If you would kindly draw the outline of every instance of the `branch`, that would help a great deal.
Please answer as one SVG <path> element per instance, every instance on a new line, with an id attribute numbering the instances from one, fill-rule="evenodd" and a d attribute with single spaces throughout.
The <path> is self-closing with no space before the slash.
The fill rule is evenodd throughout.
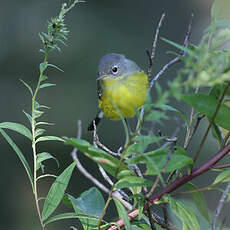
<path id="1" fill-rule="evenodd" d="M 87 178 L 99 188 L 103 191 L 108 194 L 110 193 L 110 190 L 100 182 L 87 171 L 82 165 L 78 158 L 77 153 L 78 150 L 75 147 L 71 153 L 71 157 L 72 155 L 73 160 L 77 162 L 76 165 L 76 166 L 83 175 Z M 112 196 L 117 198 L 124 206 L 128 210 L 132 210 L 132 205 L 123 199 L 123 196 L 117 191 L 116 191 L 112 193 Z M 80 140 L 82 133 L 82 124 L 81 120 L 78 120 L 78 129 L 77 138 L 79 138 Z"/>
<path id="2" fill-rule="evenodd" d="M 155 55 L 156 46 L 157 46 L 158 37 L 162 23 L 165 17 L 165 13 L 163 13 L 158 24 L 156 31 L 154 40 L 152 48 L 152 50 L 151 55 L 149 51 L 150 50 L 146 50 L 147 55 L 149 58 L 148 76 L 149 81 L 150 80 L 152 76 L 152 68 Z"/>
<path id="3" fill-rule="evenodd" d="M 158 73 L 151 81 L 150 83 L 149 90 L 151 90 L 151 89 L 154 84 L 162 74 L 164 74 L 167 69 L 172 65 L 180 61 L 180 58 L 178 57 L 176 57 L 173 59 L 168 63 L 164 66 L 163 67 Z M 192 13 L 191 15 L 190 22 L 188 28 L 188 30 L 187 30 L 184 42 L 184 47 L 188 47 L 191 34 L 191 31 L 193 19 L 194 15 Z M 186 52 L 183 52 L 182 56 L 184 57 L 186 54 Z"/>
<path id="4" fill-rule="evenodd" d="M 206 162 L 204 163 L 194 170 L 193 170 L 191 174 L 187 174 L 182 177 L 177 179 L 171 184 L 167 186 L 160 191 L 156 194 L 150 197 L 148 201 L 144 206 L 144 210 L 146 210 L 148 206 L 151 206 L 162 198 L 163 195 L 168 194 L 172 192 L 178 188 L 182 186 L 188 182 L 209 170 L 213 166 L 225 156 L 229 153 L 230 149 L 230 144 L 228 144 L 211 158 Z M 111 226 L 108 230 L 118 230 L 118 229 L 117 225 L 121 227 L 124 226 L 124 222 L 121 219 L 116 222 L 116 227 L 115 225 Z M 139 213 L 138 209 L 136 209 L 128 214 L 129 220 L 133 219 L 139 215 Z"/>

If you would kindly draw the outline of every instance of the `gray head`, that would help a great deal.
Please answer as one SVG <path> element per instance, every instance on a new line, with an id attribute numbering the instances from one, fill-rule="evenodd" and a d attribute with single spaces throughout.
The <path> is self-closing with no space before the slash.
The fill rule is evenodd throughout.
<path id="1" fill-rule="evenodd" d="M 125 76 L 130 74 L 134 72 L 141 71 L 140 67 L 136 65 L 136 63 L 128 59 L 123 55 L 122 54 L 110 53 L 111 54 L 106 54 L 106 55 L 102 57 L 99 63 L 99 67 L 98 68 L 99 74 L 98 78 L 99 78 L 105 75 L 112 77 Z"/>

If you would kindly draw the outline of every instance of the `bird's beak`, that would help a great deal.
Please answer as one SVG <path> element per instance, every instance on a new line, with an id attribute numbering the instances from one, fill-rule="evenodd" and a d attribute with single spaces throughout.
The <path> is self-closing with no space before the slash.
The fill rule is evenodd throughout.
<path id="1" fill-rule="evenodd" d="M 101 80 L 107 77 L 106 75 L 101 75 L 100 77 L 100 75 L 95 79 L 97 80 Z"/>

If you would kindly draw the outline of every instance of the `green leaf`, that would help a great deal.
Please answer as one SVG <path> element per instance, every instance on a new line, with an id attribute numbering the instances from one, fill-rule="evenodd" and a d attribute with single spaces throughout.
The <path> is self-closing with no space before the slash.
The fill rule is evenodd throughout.
<path id="1" fill-rule="evenodd" d="M 192 211 L 186 208 L 182 203 L 171 198 L 169 198 L 169 203 L 172 210 L 175 214 L 181 221 L 182 222 L 183 230 L 200 230 L 200 227 L 197 218 Z"/>
<path id="2" fill-rule="evenodd" d="M 50 159 L 54 159 L 56 162 L 58 167 L 59 167 L 59 163 L 57 159 L 58 158 L 53 157 L 50 153 L 46 152 L 42 152 L 42 153 L 37 154 L 37 161 L 36 170 L 37 170 L 41 167 L 41 163 L 46 160 Z"/>
<path id="3" fill-rule="evenodd" d="M 26 116 L 30 123 L 31 125 L 32 123 L 32 119 L 31 115 L 27 113 L 24 111 L 23 112 Z"/>
<path id="4" fill-rule="evenodd" d="M 41 125 L 55 125 L 53 123 L 43 122 L 38 122 L 37 121 L 36 126 Z"/>
<path id="5" fill-rule="evenodd" d="M 77 209 L 77 213 L 76 211 L 77 214 L 79 210 L 84 214 L 90 215 L 96 217 L 100 217 L 104 208 L 105 204 L 104 198 L 103 197 L 101 193 L 96 187 L 93 187 L 88 190 L 85 191 L 76 199 L 73 197 L 69 195 L 69 199 L 72 201 L 73 207 Z"/>
<path id="6" fill-rule="evenodd" d="M 61 138 L 56 136 L 41 136 L 43 137 L 39 137 L 36 141 L 36 143 L 43 141 L 63 141 L 61 142 L 65 141 Z"/>
<path id="7" fill-rule="evenodd" d="M 49 78 L 45 75 L 41 75 L 40 80 L 42 81 L 40 82 L 47 80 Z"/>
<path id="8" fill-rule="evenodd" d="M 21 161 L 25 169 L 31 184 L 33 190 L 33 178 L 31 170 L 28 163 L 25 158 L 23 154 L 16 144 L 13 141 L 2 129 L 0 129 L 0 133 L 2 134 L 5 139 L 16 153 Z"/>
<path id="9" fill-rule="evenodd" d="M 159 120 L 163 119 L 167 120 L 168 118 L 165 114 L 164 112 L 155 110 L 152 110 L 150 113 L 145 116 L 145 120 L 148 121 L 152 122 L 154 121 L 160 123 L 162 122 Z"/>
<path id="10" fill-rule="evenodd" d="M 42 111 L 40 111 L 36 109 L 34 111 L 33 109 L 33 113 L 34 119 L 38 118 L 43 114 L 45 113 Z"/>
<path id="11" fill-rule="evenodd" d="M 205 197 L 203 193 L 199 191 L 195 192 L 193 192 L 189 195 L 191 195 L 194 202 L 195 202 L 196 206 L 199 211 L 203 216 L 204 217 L 206 218 L 209 223 L 210 223 L 209 211 L 208 210 L 207 203 Z M 192 191 L 197 189 L 197 187 L 193 184 L 191 182 L 187 182 L 189 183 L 186 183 L 186 187 L 188 191 Z"/>
<path id="12" fill-rule="evenodd" d="M 161 105 L 161 108 L 167 110 L 167 111 L 171 111 L 177 113 L 185 122 L 188 130 L 189 126 L 189 119 L 188 121 L 187 116 L 177 109 L 171 106 L 167 105 L 163 105 L 162 107 Z"/>
<path id="13" fill-rule="evenodd" d="M 48 63 L 49 62 L 42 62 L 41 64 L 40 62 L 39 70 L 40 68 L 40 73 L 43 73 L 47 67 Z"/>
<path id="14" fill-rule="evenodd" d="M 51 64 L 48 64 L 47 67 L 50 66 L 48 67 L 52 67 L 62 72 L 64 72 L 64 71 L 55 65 Z"/>
<path id="15" fill-rule="evenodd" d="M 118 189 L 133 187 L 141 187 L 145 186 L 149 187 L 153 185 L 154 183 L 150 180 L 143 178 L 135 176 L 127 176 L 129 177 L 125 177 L 121 179 L 115 184 L 115 188 Z"/>
<path id="16" fill-rule="evenodd" d="M 128 216 L 128 214 L 125 208 L 124 207 L 117 198 L 113 197 L 113 199 L 115 203 L 118 213 L 120 218 L 124 221 L 125 227 L 126 230 L 131 230 L 131 227 L 130 222 Z"/>
<path id="17" fill-rule="evenodd" d="M 42 219 L 43 221 L 47 219 L 55 210 L 59 204 L 63 197 L 68 184 L 74 168 L 76 166 L 76 162 L 74 162 L 64 170 L 61 175 L 58 176 L 52 185 L 49 191 L 44 204 L 42 212 Z"/>
<path id="18" fill-rule="evenodd" d="M 166 148 L 157 150 L 139 155 L 134 157 L 127 160 L 125 161 L 129 164 L 132 164 L 145 163 L 147 167 L 146 175 L 158 175 L 165 164 L 169 155 L 169 150 Z M 185 153 L 181 151 L 176 151 L 170 155 L 170 159 L 167 165 L 164 170 L 165 173 L 171 172 L 178 169 L 182 168 L 187 165 L 191 165 L 193 164 L 193 160 L 189 157 L 183 154 Z"/>
<path id="19" fill-rule="evenodd" d="M 43 88 L 54 86 L 57 84 L 47 83 L 45 83 L 40 85 L 40 89 Z"/>
<path id="20" fill-rule="evenodd" d="M 126 171 L 130 171 L 130 175 L 134 173 L 123 163 L 119 161 L 119 160 L 107 153 L 102 150 L 95 147 L 91 145 L 86 141 L 80 139 L 74 138 L 66 138 L 66 144 L 74 146 L 76 148 L 83 153 L 88 157 L 93 160 L 100 165 L 109 173 L 113 176 L 117 176 L 120 172 L 126 170 Z M 117 168 L 117 167 L 119 167 L 118 171 Z"/>
<path id="21" fill-rule="evenodd" d="M 44 174 L 38 177 L 37 178 L 36 180 L 38 181 L 39 180 L 46 177 L 52 177 L 57 178 L 57 176 L 52 174 Z"/>
<path id="22" fill-rule="evenodd" d="M 36 129 L 35 132 L 35 137 L 37 137 L 43 134 L 46 130 L 44 129 Z"/>
<path id="23" fill-rule="evenodd" d="M 218 125 L 214 124 L 213 124 L 211 128 L 212 128 L 212 134 L 214 138 L 218 141 L 220 147 L 222 145 L 223 141 L 222 133 L 220 127 Z"/>
<path id="24" fill-rule="evenodd" d="M 198 94 L 190 94 L 188 95 L 183 95 L 182 98 L 185 102 L 195 108 L 196 110 L 205 115 L 210 119 L 211 119 L 216 110 L 218 104 L 218 100 L 213 96 L 212 95 Z M 229 120 L 230 114 L 230 108 L 227 106 L 223 104 L 222 104 L 217 114 L 214 122 L 220 126 L 228 130 L 230 130 L 230 124 Z"/>
<path id="25" fill-rule="evenodd" d="M 33 92 L 31 88 L 26 82 L 21 79 L 19 80 L 27 87 L 30 92 L 32 97 L 33 97 Z"/>
<path id="26" fill-rule="evenodd" d="M 80 214 L 78 215 L 75 213 L 62 213 L 64 214 L 59 214 L 49 218 L 44 224 L 45 224 L 45 226 L 49 224 L 50 223 L 55 222 L 61 220 L 67 219 L 86 218 L 86 219 L 89 218 L 85 215 Z"/>
<path id="27" fill-rule="evenodd" d="M 216 178 L 214 182 L 212 183 L 214 184 L 222 182 L 229 182 L 230 180 L 230 169 L 224 169 Z"/>
<path id="28" fill-rule="evenodd" d="M 181 50 L 186 53 L 193 57 L 196 57 L 195 51 L 194 53 L 191 49 L 187 48 L 184 46 L 178 44 L 165 38 L 161 37 L 161 41 L 162 40 L 171 45 L 175 47 L 180 50 Z"/>
<path id="29" fill-rule="evenodd" d="M 153 136 L 149 136 L 139 135 L 141 136 L 136 136 L 132 141 L 135 143 L 131 145 L 130 145 L 123 154 L 124 154 L 125 157 L 127 157 L 133 154 L 142 153 L 147 149 L 148 145 L 158 142 L 164 138 L 165 137 Z"/>
<path id="30" fill-rule="evenodd" d="M 72 195 L 68 195 L 68 197 L 72 203 L 74 209 L 76 214 L 78 215 L 82 215 L 83 214 L 88 216 L 92 218 L 84 219 L 86 218 L 80 218 L 82 225 L 83 223 L 84 229 L 90 229 L 97 228 L 99 218 L 101 215 L 103 211 L 105 204 L 104 199 L 102 195 L 99 190 L 95 187 L 93 187 L 88 190 L 82 193 L 79 198 L 75 199 Z"/>
<path id="31" fill-rule="evenodd" d="M 23 135 L 31 140 L 32 140 L 32 136 L 31 132 L 28 128 L 21 124 L 12 122 L 4 122 L 0 123 L 0 128 L 7 129 L 9 129 L 17 132 Z"/>

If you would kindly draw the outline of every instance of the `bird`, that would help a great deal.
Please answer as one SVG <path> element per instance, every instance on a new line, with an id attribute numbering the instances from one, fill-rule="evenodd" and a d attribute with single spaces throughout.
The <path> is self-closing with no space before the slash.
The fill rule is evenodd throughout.
<path id="1" fill-rule="evenodd" d="M 132 117 L 135 115 L 138 108 L 145 104 L 148 90 L 149 82 L 147 74 L 133 61 L 127 58 L 122 54 L 110 53 L 105 55 L 100 59 L 98 67 L 97 85 L 98 95 L 98 107 L 100 110 L 96 117 L 90 124 L 88 127 L 88 131 L 94 130 L 94 124 L 97 126 L 104 115 L 111 120 L 121 120 L 123 116 L 123 118 L 127 118 Z"/>

